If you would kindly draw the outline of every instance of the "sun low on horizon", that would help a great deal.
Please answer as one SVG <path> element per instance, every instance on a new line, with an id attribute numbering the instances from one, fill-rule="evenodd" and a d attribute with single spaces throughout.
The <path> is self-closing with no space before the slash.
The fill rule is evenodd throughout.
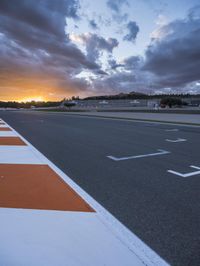
<path id="1" fill-rule="evenodd" d="M 35 102 L 40 102 L 45 101 L 45 98 L 40 96 L 36 96 L 28 98 L 23 98 L 20 100 L 17 101 L 24 102 L 30 102 L 34 101 Z"/>

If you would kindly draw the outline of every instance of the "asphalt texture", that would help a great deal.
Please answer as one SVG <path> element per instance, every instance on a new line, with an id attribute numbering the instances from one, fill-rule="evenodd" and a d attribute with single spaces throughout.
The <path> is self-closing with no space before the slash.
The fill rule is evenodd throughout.
<path id="1" fill-rule="evenodd" d="M 185 178 L 166 172 L 172 170 L 183 173 L 198 171 L 189 167 L 192 165 L 200 167 L 200 127 L 173 125 L 167 125 L 156 123 L 138 122 L 90 117 L 71 116 L 63 113 L 11 112 L 5 111 L 0 113 L 0 117 L 3 119 L 21 134 L 49 159 L 59 167 L 86 191 L 171 265 L 180 266 L 200 266 L 200 174 Z M 171 153 L 156 156 L 119 161 L 113 161 L 106 156 L 122 157 L 133 156 L 158 152 L 159 148 Z M 175 140 L 182 137 L 188 141 L 175 143 L 167 142 L 166 139 Z M 170 129 L 178 129 L 178 131 L 166 131 Z"/>

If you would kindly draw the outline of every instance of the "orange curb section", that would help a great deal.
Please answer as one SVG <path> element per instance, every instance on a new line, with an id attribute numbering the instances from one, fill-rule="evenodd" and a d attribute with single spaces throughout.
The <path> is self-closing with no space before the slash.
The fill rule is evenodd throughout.
<path id="1" fill-rule="evenodd" d="M 2 127 L 2 129 L 0 126 L 0 131 L 12 131 L 10 128 L 6 127 Z"/>
<path id="2" fill-rule="evenodd" d="M 21 138 L 17 137 L 0 137 L 0 146 L 3 145 L 8 145 L 21 146 L 25 146 L 26 144 Z"/>
<path id="3" fill-rule="evenodd" d="M 68 211 L 91 212 L 95 212 L 68 184 L 64 182 L 61 177 L 57 174 L 47 165 L 7 164 L 0 164 L 0 207 L 9 208 L 19 208 L 32 209 L 51 210 Z"/>

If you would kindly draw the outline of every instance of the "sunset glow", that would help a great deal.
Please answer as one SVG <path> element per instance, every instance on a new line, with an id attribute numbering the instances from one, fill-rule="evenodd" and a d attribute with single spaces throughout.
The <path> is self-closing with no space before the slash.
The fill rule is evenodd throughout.
<path id="1" fill-rule="evenodd" d="M 45 99 L 43 97 L 39 96 L 34 96 L 36 97 L 25 98 L 20 101 L 23 102 L 30 102 L 35 101 L 36 102 L 45 101 Z"/>

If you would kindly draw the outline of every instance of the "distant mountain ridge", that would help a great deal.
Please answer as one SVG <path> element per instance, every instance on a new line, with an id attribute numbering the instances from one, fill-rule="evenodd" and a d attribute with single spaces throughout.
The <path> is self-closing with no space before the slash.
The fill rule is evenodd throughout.
<path id="1" fill-rule="evenodd" d="M 147 94 L 135 92 L 133 91 L 134 92 L 126 93 L 121 93 L 114 95 L 110 95 L 94 96 L 84 98 L 84 100 L 107 100 L 124 99 L 144 99 L 148 97 L 148 95 Z"/>
<path id="2" fill-rule="evenodd" d="M 200 97 L 200 94 L 193 95 L 189 94 L 158 94 L 150 95 L 133 91 L 129 93 L 120 93 L 115 95 L 111 95 L 93 96 L 87 97 L 82 100 L 114 100 L 131 99 L 151 99 L 167 97 L 187 98 L 195 98 Z"/>

